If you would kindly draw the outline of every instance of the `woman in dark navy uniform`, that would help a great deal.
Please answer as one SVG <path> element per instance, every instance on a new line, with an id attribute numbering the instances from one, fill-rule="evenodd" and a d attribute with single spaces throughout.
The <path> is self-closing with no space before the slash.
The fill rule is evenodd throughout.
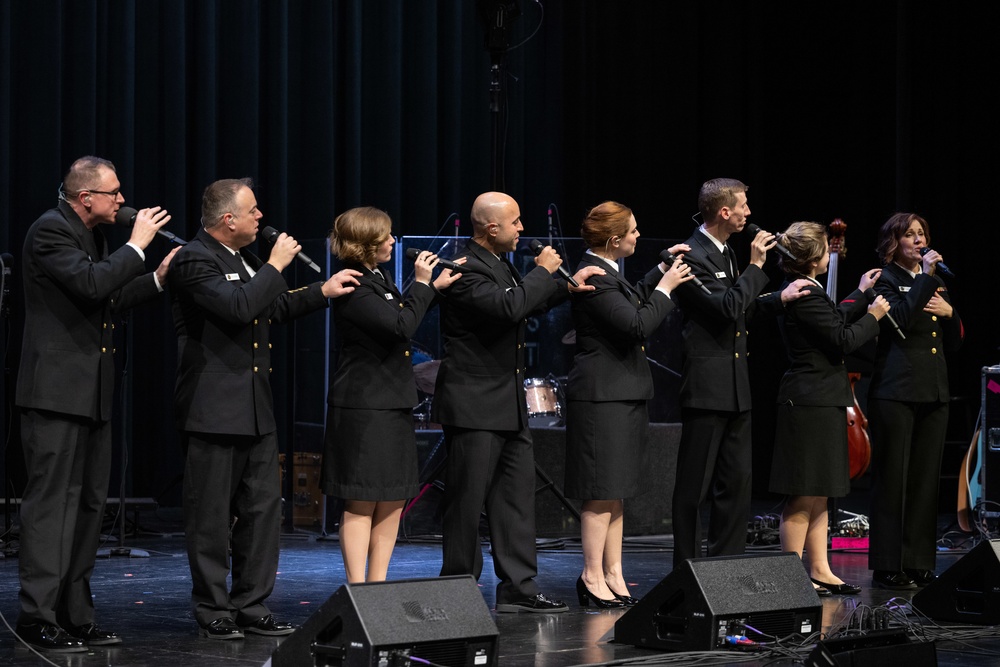
<path id="1" fill-rule="evenodd" d="M 847 408 L 854 405 L 854 396 L 843 358 L 879 334 L 879 322 L 889 310 L 888 302 L 879 296 L 869 305 L 863 291 L 872 288 L 881 271 L 876 268 L 862 275 L 858 289 L 837 306 L 816 279 L 827 272 L 830 256 L 825 226 L 811 222 L 794 222 L 779 239 L 779 243 L 790 251 L 795 260 L 782 256 L 779 262 L 789 281 L 805 278 L 809 282 L 806 296 L 787 303 L 779 324 L 789 359 L 789 367 L 782 378 L 777 396 L 776 431 L 769 488 L 773 492 L 787 495 L 780 522 L 781 550 L 808 555 L 810 576 L 820 595 L 860 593 L 860 587 L 844 582 L 832 572 L 827 553 L 828 519 L 828 498 L 846 496 L 850 490 Z"/>
<path id="2" fill-rule="evenodd" d="M 338 344 L 337 367 L 329 394 L 322 476 L 322 492 L 345 500 L 340 530 L 340 542 L 348 583 L 385 580 L 404 503 L 419 492 L 416 446 L 412 416 L 417 397 L 412 366 L 410 339 L 435 298 L 435 289 L 448 287 L 460 276 L 445 269 L 431 285 L 432 272 L 438 258 L 425 250 L 415 260 L 415 281 L 404 299 L 387 272 L 377 266 L 392 259 L 391 219 L 385 212 L 371 207 L 349 209 L 337 217 L 330 235 L 331 251 L 348 267 L 361 272 L 356 289 L 345 299 L 336 299 L 333 307 Z"/>
<path id="3" fill-rule="evenodd" d="M 926 219 L 911 213 L 896 213 L 880 228 L 878 250 L 885 267 L 874 289 L 890 302 L 892 315 L 902 335 L 883 321 L 868 398 L 867 412 L 872 439 L 869 565 L 875 586 L 891 590 L 909 590 L 934 581 L 939 477 L 948 413 L 949 389 L 945 353 L 958 349 L 963 338 L 962 322 L 951 302 L 945 282 L 940 277 L 941 254 L 929 248 L 929 229 Z"/>
<path id="4" fill-rule="evenodd" d="M 578 268 L 597 265 L 607 273 L 587 279 L 596 290 L 572 295 L 572 310 L 576 333 L 576 352 L 567 383 L 567 436 L 565 492 L 568 497 L 582 499 L 581 527 L 584 569 L 576 585 L 581 606 L 593 602 L 600 607 L 618 607 L 634 603 L 622 575 L 623 499 L 640 494 L 647 465 L 648 400 L 653 397 L 653 384 L 645 352 L 645 341 L 674 307 L 669 292 L 693 276 L 679 257 L 669 269 L 663 262 L 650 270 L 639 284 L 632 286 L 619 274 L 618 260 L 633 255 L 639 235 L 632 210 L 616 202 L 605 202 L 593 208 L 582 222 L 581 235 L 588 248 Z M 669 249 L 674 254 L 691 248 L 682 244 Z"/>

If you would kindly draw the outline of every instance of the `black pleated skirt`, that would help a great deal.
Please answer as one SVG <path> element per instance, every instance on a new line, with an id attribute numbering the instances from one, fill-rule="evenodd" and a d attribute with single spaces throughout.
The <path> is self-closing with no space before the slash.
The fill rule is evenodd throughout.
<path id="1" fill-rule="evenodd" d="M 565 486 L 564 493 L 569 498 L 585 500 L 608 500 L 634 497 L 648 489 L 646 474 L 648 467 L 648 412 L 646 401 L 607 402 L 569 401 L 567 408 Z"/>
<path id="2" fill-rule="evenodd" d="M 846 407 L 791 406 L 782 404 L 777 407 L 775 439 L 769 487 L 771 492 L 790 495 L 842 497 L 850 493 L 850 475 Z"/>
<path id="3" fill-rule="evenodd" d="M 419 493 L 418 467 L 412 411 L 407 409 L 393 410 L 354 409 L 333 407 L 328 408 L 321 485 L 325 494 L 348 500 L 382 501 L 410 499 Z"/>

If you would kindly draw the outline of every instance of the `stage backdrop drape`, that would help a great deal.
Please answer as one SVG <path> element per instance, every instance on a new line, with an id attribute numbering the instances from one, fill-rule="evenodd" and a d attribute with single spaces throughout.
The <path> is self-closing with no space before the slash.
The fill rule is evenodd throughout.
<path id="1" fill-rule="evenodd" d="M 11 0 L 0 3 L 0 249 L 14 255 L 13 283 L 25 231 L 38 214 L 55 204 L 56 189 L 70 161 L 83 154 L 97 154 L 116 162 L 129 206 L 163 205 L 174 215 L 168 229 L 185 239 L 198 229 L 201 191 L 216 178 L 252 176 L 266 223 L 304 239 L 322 239 L 336 212 L 367 203 L 389 211 L 397 234 L 434 234 L 456 212 L 467 235 L 469 206 L 476 193 L 493 188 L 491 128 L 498 127 L 503 162 L 498 186 L 519 198 L 528 235 L 544 235 L 550 203 L 563 234 L 575 235 L 583 211 L 606 198 L 625 202 L 635 210 L 640 230 L 650 237 L 683 238 L 692 230 L 698 184 L 711 177 L 733 176 L 749 184 L 755 223 L 776 232 L 795 220 L 845 220 L 849 227 L 841 280 L 850 283 L 874 263 L 876 227 L 895 210 L 916 210 L 932 221 L 934 240 L 956 271 L 955 297 L 969 330 L 968 344 L 952 365 L 955 393 L 975 395 L 981 365 L 997 362 L 997 338 L 990 326 L 995 300 L 980 286 L 991 285 L 998 226 L 991 220 L 997 132 L 993 109 L 986 104 L 993 79 L 992 31 L 998 10 L 977 4 L 601 1 L 505 2 L 521 14 L 507 22 L 512 49 L 504 55 L 500 111 L 490 111 L 491 58 L 478 8 L 472 0 Z M 130 319 L 132 479 L 126 495 L 178 497 L 168 487 L 181 468 L 171 414 L 175 343 L 165 300 L 136 310 Z M 762 397 L 776 384 L 784 354 L 764 324 L 753 351 Z M 294 398 L 290 344 L 280 337 L 273 384 L 285 424 Z M 20 345 L 19 285 L 11 296 L 5 361 L 7 401 Z M 157 240 L 148 252 L 151 269 L 169 247 Z M 6 460 L 19 447 L 15 421 L 7 439 Z M 125 242 L 126 230 L 111 230 L 113 246 Z M 737 252 L 746 262 L 746 244 L 736 241 Z"/>

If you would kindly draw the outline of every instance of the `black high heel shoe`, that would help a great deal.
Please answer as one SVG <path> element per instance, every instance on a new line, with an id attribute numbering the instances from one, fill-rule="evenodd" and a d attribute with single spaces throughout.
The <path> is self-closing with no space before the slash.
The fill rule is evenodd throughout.
<path id="1" fill-rule="evenodd" d="M 850 596 L 857 595 L 862 591 L 861 587 L 849 583 L 837 584 L 832 584 L 821 581 L 811 577 L 811 581 L 815 584 L 826 589 L 835 595 L 846 595 Z"/>
<path id="2" fill-rule="evenodd" d="M 590 591 L 586 586 L 581 577 L 577 577 L 576 588 L 579 604 L 586 607 L 592 601 L 597 608 L 612 609 L 621 608 L 625 607 L 625 603 L 616 598 L 606 600 L 599 598 Z"/>
<path id="3" fill-rule="evenodd" d="M 609 587 L 609 589 L 617 600 L 621 601 L 625 606 L 633 606 L 638 603 L 639 599 L 628 595 L 623 595 L 619 594 Z"/>

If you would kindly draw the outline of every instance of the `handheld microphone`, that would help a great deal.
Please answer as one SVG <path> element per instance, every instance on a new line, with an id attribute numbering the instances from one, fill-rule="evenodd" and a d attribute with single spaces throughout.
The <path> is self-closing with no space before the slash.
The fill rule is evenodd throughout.
<path id="1" fill-rule="evenodd" d="M 887 312 L 885 316 L 893 327 L 901 339 L 905 340 L 906 338 L 891 314 Z M 877 295 L 873 288 L 869 288 L 864 291 L 864 293 L 870 304 L 874 301 Z"/>
<path id="2" fill-rule="evenodd" d="M 953 272 L 946 266 L 944 262 L 938 261 L 936 264 L 936 269 L 941 272 L 944 276 L 954 277 Z M 927 247 L 922 247 L 920 250 L 920 255 L 923 256 L 927 254 L 931 249 Z"/>
<path id="3" fill-rule="evenodd" d="M 659 256 L 660 258 L 669 268 L 676 260 L 675 256 L 668 250 L 664 249 Z M 706 294 L 711 295 L 711 292 L 696 275 L 692 279 L 693 284 L 702 289 Z"/>
<path id="4" fill-rule="evenodd" d="M 786 258 L 791 261 L 797 262 L 798 260 L 790 250 L 778 243 L 776 244 L 774 249 L 776 250 Z M 763 231 L 755 223 L 747 223 L 745 230 L 749 232 L 754 237 L 758 232 Z M 777 237 L 781 236 L 779 233 Z"/>
<path id="5" fill-rule="evenodd" d="M 557 271 L 562 278 L 575 287 L 580 287 L 577 282 L 567 270 L 564 264 L 560 264 Z M 542 242 L 537 239 L 532 239 L 529 243 L 529 248 L 533 253 L 536 256 L 540 255 L 545 246 Z"/>
<path id="6" fill-rule="evenodd" d="M 269 243 L 273 244 L 279 235 L 278 231 L 272 227 L 266 225 L 261 231 L 262 235 Z M 321 273 L 321 268 L 317 265 L 304 253 L 300 251 L 296 256 L 299 260 L 303 262 L 318 273 Z"/>
<path id="7" fill-rule="evenodd" d="M 121 206 L 115 216 L 115 224 L 128 227 L 132 227 L 134 225 L 138 212 L 136 209 L 125 206 Z M 157 230 L 157 234 L 161 235 L 170 241 L 179 245 L 187 245 L 186 241 L 176 236 L 172 233 L 162 228 Z"/>
<path id="8" fill-rule="evenodd" d="M 438 264 L 443 268 L 449 269 L 457 273 L 462 271 L 463 269 L 462 265 L 456 263 L 450 260 L 445 259 L 438 257 Z M 408 259 L 415 260 L 422 250 L 412 247 L 408 247 L 405 252 L 405 255 Z"/>

